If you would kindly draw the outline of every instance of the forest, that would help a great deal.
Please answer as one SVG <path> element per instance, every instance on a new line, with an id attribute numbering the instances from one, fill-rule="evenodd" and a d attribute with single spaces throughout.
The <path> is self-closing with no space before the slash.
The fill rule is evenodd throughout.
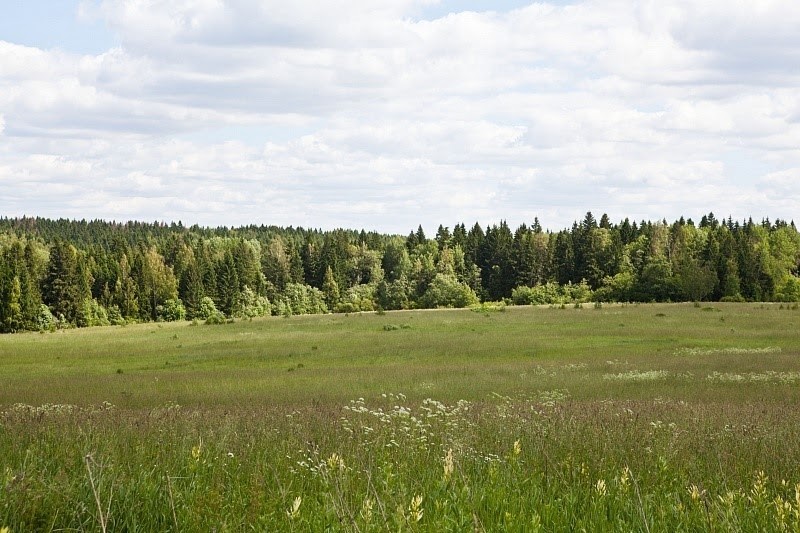
<path id="1" fill-rule="evenodd" d="M 598 221 L 589 211 L 582 220 L 557 232 L 543 229 L 538 219 L 512 230 L 505 221 L 489 226 L 456 224 L 452 229 L 441 225 L 431 239 L 421 227 L 405 236 L 341 229 L 327 231 L 289 227 L 259 226 L 206 228 L 175 223 L 116 222 L 34 218 L 0 218 L 0 331 L 9 332 L 186 319 L 217 323 L 256 316 L 473 306 L 485 301 L 519 305 L 599 302 L 740 301 L 800 302 L 800 236 L 794 222 L 717 219 L 711 212 L 696 223 L 690 219 L 612 223 L 604 213 Z"/>

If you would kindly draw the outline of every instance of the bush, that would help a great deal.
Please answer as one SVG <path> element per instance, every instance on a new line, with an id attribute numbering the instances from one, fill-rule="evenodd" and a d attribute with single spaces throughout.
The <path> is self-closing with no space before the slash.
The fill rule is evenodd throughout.
<path id="1" fill-rule="evenodd" d="M 328 309 L 324 299 L 324 294 L 319 289 L 303 284 L 289 283 L 280 296 L 275 309 L 273 309 L 273 314 L 280 314 L 284 316 L 302 314 L 316 314 L 327 313 Z"/>
<path id="2" fill-rule="evenodd" d="M 782 302 L 800 302 L 800 278 L 789 275 L 780 285 L 776 291 L 776 300 Z"/>
<path id="3" fill-rule="evenodd" d="M 257 294 L 246 285 L 241 292 L 236 307 L 236 312 L 233 314 L 238 318 L 242 318 L 246 319 L 263 316 L 269 316 L 272 310 L 272 306 L 269 300 L 266 296 L 261 296 Z"/>
<path id="4" fill-rule="evenodd" d="M 516 305 L 537 305 L 554 304 L 559 303 L 562 299 L 562 293 L 557 283 L 550 282 L 545 284 L 533 287 L 525 286 L 516 287 L 512 291 L 512 302 Z"/>
<path id="5" fill-rule="evenodd" d="M 506 308 L 506 304 L 503 300 L 498 302 L 485 302 L 469 307 L 472 311 L 480 313 L 497 312 L 505 312 Z"/>
<path id="6" fill-rule="evenodd" d="M 199 320 L 207 320 L 211 317 L 218 314 L 222 314 L 217 308 L 213 300 L 209 297 L 202 297 L 200 304 L 194 317 Z"/>
<path id="7" fill-rule="evenodd" d="M 474 291 L 467 285 L 458 281 L 454 276 L 439 273 L 433 280 L 422 297 L 420 302 L 423 307 L 428 308 L 437 308 L 441 307 L 462 308 L 478 303 L 478 298 Z"/>
<path id="8" fill-rule="evenodd" d="M 553 305 L 565 302 L 574 303 L 582 303 L 591 301 L 593 294 L 585 280 L 578 284 L 569 284 L 561 286 L 556 283 L 551 282 L 533 287 L 523 286 L 518 287 L 512 290 L 512 302 L 517 305 Z"/>
<path id="9" fill-rule="evenodd" d="M 117 305 L 112 305 L 107 309 L 108 313 L 108 318 L 111 325 L 126 325 L 127 321 L 121 312 Z"/>
<path id="10" fill-rule="evenodd" d="M 215 325 L 226 324 L 227 320 L 224 314 L 220 311 L 216 311 L 210 315 L 205 319 L 205 324 L 210 325 Z"/>
<path id="11" fill-rule="evenodd" d="M 391 310 L 410 309 L 410 298 L 411 288 L 405 276 L 391 282 L 384 280 L 378 283 L 376 290 L 376 299 L 379 306 L 384 309 Z"/>
<path id="12" fill-rule="evenodd" d="M 348 312 L 375 311 L 375 307 L 376 285 L 370 284 L 361 284 L 349 288 L 341 298 L 335 309 L 337 313 Z"/>
<path id="13" fill-rule="evenodd" d="M 87 298 L 83 302 L 78 311 L 77 318 L 77 325 L 80 327 L 103 326 L 107 326 L 111 324 L 106 309 L 94 299 Z"/>
<path id="14" fill-rule="evenodd" d="M 632 300 L 633 289 L 636 282 L 636 278 L 634 274 L 630 272 L 620 272 L 614 276 L 605 277 L 602 281 L 602 285 L 594 293 L 594 300 L 605 302 L 627 302 Z"/>
<path id="15" fill-rule="evenodd" d="M 186 310 L 180 299 L 169 299 L 157 307 L 157 316 L 159 321 L 164 321 L 169 322 L 181 320 L 185 320 L 186 316 Z"/>
<path id="16" fill-rule="evenodd" d="M 51 312 L 49 308 L 44 304 L 40 304 L 39 311 L 35 319 L 36 325 L 39 331 L 53 331 L 59 327 L 59 321 Z"/>

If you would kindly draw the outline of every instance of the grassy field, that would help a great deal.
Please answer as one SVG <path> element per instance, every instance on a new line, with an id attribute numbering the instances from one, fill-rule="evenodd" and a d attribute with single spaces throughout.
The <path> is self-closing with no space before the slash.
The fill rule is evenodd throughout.
<path id="1" fill-rule="evenodd" d="M 484 531 L 800 531 L 800 311 L 775 304 L 667 304 L 565 308 L 508 307 L 504 312 L 422 311 L 272 318 L 214 326 L 183 323 L 149 324 L 0 337 L 0 527 L 13 531 Z"/>

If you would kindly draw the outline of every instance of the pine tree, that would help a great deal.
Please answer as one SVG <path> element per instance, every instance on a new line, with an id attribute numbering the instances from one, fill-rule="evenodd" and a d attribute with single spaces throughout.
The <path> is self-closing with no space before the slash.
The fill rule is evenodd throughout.
<path id="1" fill-rule="evenodd" d="M 217 292 L 218 298 L 217 305 L 220 311 L 230 316 L 235 312 L 240 293 L 239 286 L 239 282 L 235 264 L 232 253 L 228 250 L 225 254 L 219 269 L 217 279 Z"/>
<path id="2" fill-rule="evenodd" d="M 323 293 L 326 304 L 330 310 L 334 310 L 336 305 L 339 301 L 340 295 L 339 287 L 332 270 L 329 265 L 326 269 L 323 282 L 321 289 Z"/>
<path id="3" fill-rule="evenodd" d="M 47 271 L 42 288 L 42 295 L 44 303 L 49 307 L 54 316 L 75 326 L 79 310 L 83 303 L 82 282 L 79 278 L 78 265 L 78 254 L 75 248 L 64 241 L 57 241 L 51 248 Z"/>

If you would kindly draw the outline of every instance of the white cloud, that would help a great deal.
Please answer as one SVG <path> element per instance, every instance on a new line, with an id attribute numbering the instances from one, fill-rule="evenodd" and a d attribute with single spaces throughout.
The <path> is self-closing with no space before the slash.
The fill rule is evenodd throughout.
<path id="1" fill-rule="evenodd" d="M 619 218 L 697 217 L 704 212 L 792 218 L 800 203 L 784 177 L 800 167 L 800 33 L 800 8 L 781 2 L 724 2 L 589 0 L 564 6 L 537 3 L 508 12 L 460 12 L 430 21 L 413 18 L 427 2 L 412 0 L 253 2 L 241 0 L 84 0 L 79 16 L 104 22 L 119 35 L 120 45 L 98 55 L 79 55 L 0 41 L 0 210 L 7 214 L 183 220 L 213 225 L 251 223 L 362 227 L 404 232 L 409 228 L 467 221 L 527 223 L 534 215 L 553 228 L 569 225 L 589 209 Z"/>

